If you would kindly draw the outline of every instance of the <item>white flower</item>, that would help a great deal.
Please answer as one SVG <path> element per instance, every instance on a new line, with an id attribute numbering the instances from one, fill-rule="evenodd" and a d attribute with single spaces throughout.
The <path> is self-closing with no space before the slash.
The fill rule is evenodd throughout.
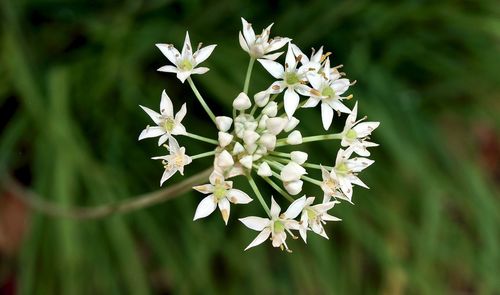
<path id="1" fill-rule="evenodd" d="M 291 195 L 295 195 L 299 194 L 302 190 L 303 182 L 302 180 L 293 180 L 295 181 L 285 182 L 283 183 L 284 187 L 289 194 Z"/>
<path id="2" fill-rule="evenodd" d="M 289 182 L 297 180 L 299 180 L 302 176 L 303 175 L 307 174 L 306 170 L 301 166 L 295 162 L 292 161 L 283 167 L 280 173 L 280 179 L 284 182 Z"/>
<path id="3" fill-rule="evenodd" d="M 286 140 L 287 143 L 291 145 L 296 145 L 301 144 L 303 139 L 302 140 L 302 136 L 299 130 L 293 130 L 288 136 Z"/>
<path id="4" fill-rule="evenodd" d="M 160 114 L 144 106 L 140 106 L 151 118 L 157 126 L 150 127 L 150 125 L 144 129 L 139 136 L 138 140 L 160 136 L 158 143 L 158 145 L 162 145 L 164 143 L 173 135 L 186 135 L 186 129 L 181 123 L 186 114 L 186 104 L 184 103 L 178 113 L 174 117 L 174 112 L 172 102 L 164 90 L 163 90 L 160 105 Z"/>
<path id="5" fill-rule="evenodd" d="M 326 221 L 340 221 L 341 219 L 328 214 L 327 211 L 334 207 L 335 203 L 336 204 L 340 202 L 336 201 L 327 202 L 315 205 L 311 205 L 314 201 L 315 197 L 309 197 L 306 201 L 304 208 L 302 211 L 300 226 L 299 232 L 304 242 L 307 242 L 307 230 L 309 229 L 327 239 L 328 238 L 322 224 L 326 224 Z"/>
<path id="6" fill-rule="evenodd" d="M 233 183 L 224 179 L 223 175 L 215 171 L 209 176 L 210 184 L 207 184 L 193 187 L 193 189 L 205 194 L 210 194 L 200 202 L 196 210 L 195 215 L 193 220 L 203 218 L 211 214 L 216 208 L 218 206 L 226 225 L 227 225 L 230 213 L 230 203 L 237 204 L 247 204 L 253 200 L 244 192 L 240 190 L 232 188 Z"/>
<path id="7" fill-rule="evenodd" d="M 177 73 L 177 78 L 183 83 L 192 74 L 203 74 L 210 70 L 206 67 L 200 67 L 196 68 L 197 66 L 208 58 L 216 47 L 216 45 L 210 45 L 199 49 L 193 53 L 188 32 L 187 31 L 181 54 L 172 44 L 155 44 L 167 58 L 167 59 L 176 66 L 168 65 L 164 66 L 158 69 L 158 71 L 173 73 Z"/>
<path id="8" fill-rule="evenodd" d="M 323 202 L 327 202 L 333 197 L 337 199 L 337 198 L 344 199 L 348 201 L 350 201 L 350 199 L 348 199 L 342 194 L 340 190 L 339 181 L 334 169 L 333 168 L 331 172 L 329 172 L 322 166 L 321 165 L 322 178 L 322 182 L 321 187 L 324 193 L 324 197 Z"/>
<path id="9" fill-rule="evenodd" d="M 349 113 L 352 111 L 342 103 L 342 99 L 350 98 L 352 96 L 345 97 L 339 96 L 347 91 L 350 85 L 350 81 L 344 78 L 340 79 L 337 77 L 331 78 L 323 73 L 330 73 L 330 64 L 329 59 L 326 59 L 322 74 L 316 73 L 310 73 L 307 75 L 308 79 L 311 84 L 313 89 L 310 97 L 303 106 L 303 108 L 308 108 L 317 106 L 320 101 L 321 103 L 322 124 L 325 130 L 328 130 L 332 122 L 334 111 L 345 113 Z"/>
<path id="10" fill-rule="evenodd" d="M 263 30 L 261 34 L 256 36 L 254 31 L 250 23 L 248 23 L 245 19 L 241 18 L 243 27 L 243 35 L 241 31 L 239 33 L 239 39 L 240 45 L 244 51 L 248 52 L 252 58 L 262 58 L 272 60 L 274 60 L 280 56 L 282 52 L 275 53 L 273 54 L 269 54 L 270 52 L 275 51 L 283 47 L 291 39 L 287 38 L 276 37 L 273 39 L 269 39 L 270 33 L 271 28 L 273 24 L 269 25 L 266 29 Z"/>
<path id="11" fill-rule="evenodd" d="M 291 230 L 299 230 L 299 225 L 298 221 L 294 220 L 301 212 L 307 199 L 303 197 L 294 201 L 284 213 L 280 215 L 281 209 L 274 199 L 275 198 L 271 198 L 271 210 L 270 208 L 271 219 L 258 217 L 253 216 L 239 219 L 243 224 L 249 228 L 260 232 L 256 238 L 247 246 L 245 250 L 258 245 L 262 243 L 271 236 L 272 243 L 273 247 L 280 247 L 283 251 L 284 247 L 289 253 L 290 251 L 285 241 L 287 236 L 287 231 L 294 239 L 295 237 L 291 232 Z"/>
<path id="12" fill-rule="evenodd" d="M 273 94 L 282 93 L 285 89 L 284 100 L 284 109 L 289 119 L 292 117 L 298 106 L 300 99 L 298 94 L 309 97 L 311 88 L 304 84 L 307 82 L 306 75 L 307 69 L 302 67 L 298 68 L 298 63 L 304 55 L 297 55 L 294 51 L 300 51 L 294 44 L 289 43 L 285 61 L 285 67 L 274 61 L 263 59 L 258 60 L 267 71 L 275 78 L 281 80 L 275 82 L 268 88 L 268 92 Z"/>
<path id="13" fill-rule="evenodd" d="M 183 176 L 184 167 L 192 162 L 191 157 L 185 155 L 185 147 L 180 147 L 176 139 L 172 137 L 169 140 L 168 150 L 170 154 L 164 156 L 154 157 L 151 159 L 161 159 L 164 166 L 165 170 L 160 181 L 160 186 L 173 175 L 178 171 Z"/>
<path id="14" fill-rule="evenodd" d="M 307 160 L 308 158 L 308 154 L 304 152 L 298 151 L 294 151 L 290 153 L 290 156 L 291 160 L 300 165 L 304 164 Z"/>
<path id="15" fill-rule="evenodd" d="M 378 146 L 378 144 L 371 142 L 367 140 L 370 136 L 371 132 L 379 126 L 380 122 L 365 122 L 359 123 L 364 120 L 364 118 L 360 120 L 356 121 L 357 113 L 357 101 L 351 113 L 346 120 L 345 126 L 342 134 L 342 138 L 341 145 L 344 147 L 351 147 L 354 152 L 361 156 L 369 156 L 370 154 L 366 147 L 371 147 Z"/>
<path id="16" fill-rule="evenodd" d="M 272 171 L 270 167 L 267 162 L 263 162 L 259 167 L 257 173 L 260 176 L 267 177 L 272 176 Z"/>
<path id="17" fill-rule="evenodd" d="M 346 150 L 340 149 L 337 155 L 335 166 L 333 169 L 336 173 L 341 191 L 344 193 L 348 201 L 351 202 L 352 194 L 352 185 L 354 184 L 367 188 L 369 187 L 361 181 L 357 176 L 357 174 L 369 166 L 374 163 L 374 161 L 366 158 L 360 157 L 349 159 L 353 151 L 350 147 Z"/>
<path id="18" fill-rule="evenodd" d="M 215 118 L 216 127 L 221 131 L 223 132 L 227 132 L 231 127 L 233 120 L 232 118 L 225 116 L 219 116 Z"/>
<path id="19" fill-rule="evenodd" d="M 234 100 L 232 106 L 237 110 L 245 110 L 250 108 L 251 106 L 251 102 L 248 96 L 243 92 L 241 92 Z"/>

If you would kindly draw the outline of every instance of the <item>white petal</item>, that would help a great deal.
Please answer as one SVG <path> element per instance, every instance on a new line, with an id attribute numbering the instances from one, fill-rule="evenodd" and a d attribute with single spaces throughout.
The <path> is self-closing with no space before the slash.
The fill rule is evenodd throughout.
<path id="1" fill-rule="evenodd" d="M 291 160 L 300 165 L 304 164 L 307 160 L 308 158 L 308 154 L 304 152 L 300 151 L 294 151 L 290 153 L 291 159 Z"/>
<path id="2" fill-rule="evenodd" d="M 179 123 L 182 121 L 185 116 L 187 112 L 187 110 L 186 103 L 184 103 L 179 111 L 175 116 L 175 121 Z"/>
<path id="3" fill-rule="evenodd" d="M 233 135 L 225 132 L 220 132 L 222 131 L 218 132 L 218 141 L 219 145 L 223 148 L 230 144 L 231 143 L 233 139 Z"/>
<path id="4" fill-rule="evenodd" d="M 178 72 L 178 68 L 170 65 L 165 65 L 167 66 L 163 66 L 157 69 L 157 71 L 171 73 L 176 73 Z"/>
<path id="5" fill-rule="evenodd" d="M 350 179 L 351 183 L 352 183 L 365 188 L 368 189 L 369 189 L 369 187 L 357 177 L 353 177 Z"/>
<path id="6" fill-rule="evenodd" d="M 140 106 L 149 116 L 155 123 L 155 124 L 159 125 L 161 122 L 161 115 L 158 113 L 146 107 L 140 105 Z"/>
<path id="7" fill-rule="evenodd" d="M 169 151 L 171 154 L 175 154 L 180 149 L 179 145 L 177 141 L 174 137 L 171 137 L 169 140 Z"/>
<path id="8" fill-rule="evenodd" d="M 210 195 L 206 197 L 202 199 L 202 200 L 197 207 L 193 220 L 197 220 L 198 219 L 203 218 L 211 214 L 216 208 L 217 204 L 213 195 Z"/>
<path id="9" fill-rule="evenodd" d="M 267 228 L 265 229 L 257 235 L 257 236 L 245 249 L 245 251 L 251 248 L 261 244 L 268 239 L 271 233 L 271 229 Z"/>
<path id="10" fill-rule="evenodd" d="M 320 90 L 323 85 L 324 78 L 320 75 L 316 73 L 309 72 L 306 76 L 312 87 L 317 90 Z"/>
<path id="11" fill-rule="evenodd" d="M 160 50 L 167 58 L 172 64 L 176 64 L 177 60 L 180 56 L 180 55 L 179 51 L 170 44 L 156 44 L 156 45 Z"/>
<path id="12" fill-rule="evenodd" d="M 292 49 L 292 43 L 289 43 L 285 59 L 285 63 L 287 67 L 287 69 L 295 69 L 296 67 L 296 61 L 295 56 Z"/>
<path id="13" fill-rule="evenodd" d="M 164 143 L 172 136 L 167 133 L 163 134 L 165 135 L 160 136 L 159 140 L 158 141 L 158 146 L 160 146 L 164 144 Z"/>
<path id="14" fill-rule="evenodd" d="M 236 142 L 232 151 L 233 154 L 236 155 L 241 153 L 245 151 L 245 148 L 238 142 Z"/>
<path id="15" fill-rule="evenodd" d="M 340 178 L 340 186 L 342 191 L 350 202 L 353 192 L 353 188 L 351 182 L 344 178 Z"/>
<path id="16" fill-rule="evenodd" d="M 276 37 L 275 37 L 268 48 L 268 50 L 269 52 L 277 50 L 281 48 L 288 43 L 288 42 L 292 40 L 288 38 Z"/>
<path id="17" fill-rule="evenodd" d="M 263 56 L 262 55 L 262 59 L 265 59 L 273 61 L 277 59 L 277 58 L 283 54 L 283 52 L 279 52 L 271 54 L 267 54 Z"/>
<path id="18" fill-rule="evenodd" d="M 199 67 L 192 70 L 193 75 L 194 74 L 204 74 L 209 71 L 209 68 L 205 67 Z"/>
<path id="19" fill-rule="evenodd" d="M 171 100 L 167 94 L 165 90 L 164 89 L 161 96 L 160 107 L 160 113 L 169 117 L 174 117 L 173 110 L 173 106 Z"/>
<path id="20" fill-rule="evenodd" d="M 254 100 L 256 105 L 260 107 L 261 107 L 265 106 L 268 102 L 269 101 L 270 93 L 267 91 L 260 91 L 254 95 Z"/>
<path id="21" fill-rule="evenodd" d="M 345 162 L 346 166 L 353 172 L 360 172 L 368 167 L 374 163 L 374 161 L 370 159 L 361 157 L 355 157 L 357 158 L 350 159 Z"/>
<path id="22" fill-rule="evenodd" d="M 243 142 L 244 140 L 245 144 L 250 145 L 254 144 L 259 138 L 260 137 L 258 133 L 254 131 L 249 130 L 245 130 L 243 134 Z"/>
<path id="23" fill-rule="evenodd" d="M 283 92 L 286 86 L 284 82 L 281 79 L 280 81 L 276 81 L 272 83 L 266 91 L 271 94 L 277 94 Z"/>
<path id="24" fill-rule="evenodd" d="M 187 133 L 185 128 L 182 124 L 178 123 L 179 124 L 176 124 L 172 130 L 171 134 L 176 135 L 186 135 Z"/>
<path id="25" fill-rule="evenodd" d="M 264 133 L 261 137 L 260 136 L 259 143 L 265 146 L 267 150 L 274 150 L 274 149 L 276 145 L 276 136 L 270 133 Z"/>
<path id="26" fill-rule="evenodd" d="M 187 56 L 192 54 L 192 48 L 188 31 L 186 33 L 185 40 L 183 45 L 182 52 L 181 53 L 183 58 L 186 58 Z"/>
<path id="27" fill-rule="evenodd" d="M 334 90 L 336 95 L 341 95 L 346 91 L 347 91 L 350 85 L 350 83 L 348 79 L 338 79 L 331 84 L 332 89 Z"/>
<path id="28" fill-rule="evenodd" d="M 248 52 L 249 53 L 250 51 L 248 45 L 241 32 L 240 30 L 239 35 L 239 41 L 240 45 L 244 51 Z"/>
<path id="29" fill-rule="evenodd" d="M 295 219 L 302 211 L 304 207 L 306 200 L 306 196 L 304 196 L 294 201 L 285 212 L 283 215 L 288 219 Z"/>
<path id="30" fill-rule="evenodd" d="M 219 116 L 215 118 L 217 127 L 220 131 L 227 132 L 230 128 L 232 124 L 233 120 L 232 118 L 225 116 Z"/>
<path id="31" fill-rule="evenodd" d="M 194 185 L 193 189 L 204 194 L 214 193 L 214 185 L 210 184 L 203 184 L 205 185 L 195 186 Z"/>
<path id="32" fill-rule="evenodd" d="M 261 176 L 267 177 L 272 176 L 272 171 L 270 167 L 267 162 L 263 162 L 259 167 L 259 168 L 257 172 L 258 175 Z"/>
<path id="33" fill-rule="evenodd" d="M 229 167 L 233 165 L 234 165 L 234 161 L 232 157 L 227 150 L 223 150 L 218 156 L 217 159 L 218 165 L 225 168 Z"/>
<path id="34" fill-rule="evenodd" d="M 157 137 L 162 135 L 166 133 L 165 132 L 163 129 L 163 128 L 156 126 L 150 127 L 148 126 L 143 130 L 139 136 L 138 140 L 143 140 L 141 139 L 148 138 Z"/>
<path id="35" fill-rule="evenodd" d="M 371 134 L 373 130 L 377 128 L 379 126 L 380 122 L 362 122 L 353 127 L 353 130 L 356 131 L 357 135 L 358 138 L 362 138 L 367 136 Z"/>
<path id="36" fill-rule="evenodd" d="M 317 105 L 321 100 L 320 98 L 316 97 L 311 97 L 304 103 L 306 104 L 302 105 L 302 108 L 307 108 L 316 107 Z"/>
<path id="37" fill-rule="evenodd" d="M 274 117 L 276 118 L 269 118 L 266 122 L 266 127 L 268 131 L 269 132 L 275 135 L 278 135 L 283 129 L 286 125 L 288 121 L 287 119 L 279 117 Z"/>
<path id="38" fill-rule="evenodd" d="M 218 202 L 218 206 L 220 211 L 222 215 L 222 217 L 226 225 L 227 225 L 230 213 L 230 204 L 229 202 L 225 197 Z"/>
<path id="39" fill-rule="evenodd" d="M 300 179 L 302 175 L 306 174 L 306 170 L 301 166 L 295 162 L 291 162 L 286 165 L 283 168 L 280 173 L 280 179 L 284 182 L 289 182 L 293 181 L 298 180 Z"/>
<path id="40" fill-rule="evenodd" d="M 273 102 L 270 102 L 263 108 L 262 113 L 267 115 L 269 117 L 274 117 L 277 115 L 278 107 L 276 102 L 272 101 Z"/>
<path id="41" fill-rule="evenodd" d="M 253 200 L 246 193 L 240 190 L 236 189 L 232 189 L 228 191 L 227 198 L 229 201 L 235 204 L 246 204 L 251 202 Z"/>
<path id="42" fill-rule="evenodd" d="M 255 41 L 256 38 L 255 33 L 250 23 L 248 23 L 245 19 L 241 18 L 242 22 L 243 32 L 243 34 L 246 40 L 249 47 L 251 47 Z"/>
<path id="43" fill-rule="evenodd" d="M 271 205 L 270 212 L 272 217 L 274 218 L 278 216 L 281 211 L 281 209 L 279 205 L 275 201 L 273 197 L 271 197 Z"/>
<path id="44" fill-rule="evenodd" d="M 340 112 L 349 114 L 352 111 L 344 105 L 339 99 L 333 98 L 331 99 L 326 99 L 325 102 L 329 105 L 335 110 L 340 111 Z"/>
<path id="45" fill-rule="evenodd" d="M 269 225 L 270 221 L 268 218 L 264 218 L 252 216 L 248 217 L 242 218 L 239 219 L 244 225 L 253 230 L 257 231 L 261 231 L 266 227 Z"/>
<path id="46" fill-rule="evenodd" d="M 322 123 L 325 130 L 328 130 L 332 122 L 334 113 L 332 108 L 327 104 L 323 102 L 321 105 Z"/>
<path id="47" fill-rule="evenodd" d="M 194 58 L 196 62 L 196 64 L 199 64 L 206 60 L 212 53 L 215 48 L 218 45 L 211 45 L 201 48 L 195 53 Z"/>
<path id="48" fill-rule="evenodd" d="M 291 145 L 297 145 L 302 143 L 302 136 L 299 130 L 293 130 L 288 136 L 286 140 L 287 143 Z"/>
<path id="49" fill-rule="evenodd" d="M 289 88 L 285 91 L 284 98 L 284 105 L 285 111 L 289 119 L 292 117 L 296 110 L 298 106 L 300 100 L 299 96 L 293 89 Z"/>
<path id="50" fill-rule="evenodd" d="M 282 65 L 274 61 L 263 59 L 258 59 L 258 60 L 262 65 L 273 77 L 277 79 L 281 79 L 282 78 L 284 73 L 284 69 Z"/>
<path id="51" fill-rule="evenodd" d="M 164 172 L 160 181 L 160 187 L 166 181 L 173 175 L 174 175 L 176 171 L 177 173 L 177 169 L 166 169 Z"/>
<path id="52" fill-rule="evenodd" d="M 182 83 L 184 83 L 187 78 L 191 75 L 191 71 L 181 71 L 179 72 L 178 72 L 176 76 L 181 82 Z"/>

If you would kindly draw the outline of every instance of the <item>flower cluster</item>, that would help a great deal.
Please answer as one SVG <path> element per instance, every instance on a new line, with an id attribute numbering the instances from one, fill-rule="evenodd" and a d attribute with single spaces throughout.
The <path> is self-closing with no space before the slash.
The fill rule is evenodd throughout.
<path id="1" fill-rule="evenodd" d="M 178 171 L 183 174 L 184 166 L 199 158 L 214 156 L 213 171 L 207 184 L 195 186 L 195 190 L 207 195 L 200 202 L 194 214 L 194 220 L 207 217 L 218 208 L 226 225 L 229 221 L 231 204 L 248 204 L 256 197 L 268 218 L 252 216 L 238 219 L 247 227 L 260 232 L 246 249 L 256 246 L 270 238 L 273 246 L 290 251 L 286 239 L 288 235 L 296 239 L 295 230 L 306 243 L 309 230 L 328 239 L 323 225 L 328 221 L 340 221 L 328 213 L 340 200 L 352 203 L 353 185 L 368 188 L 357 175 L 375 161 L 366 158 L 371 155 L 367 148 L 379 145 L 370 141 L 371 132 L 378 127 L 379 122 L 364 122 L 365 118 L 357 120 L 358 103 L 351 110 L 346 104 L 353 96 L 345 94 L 353 83 L 339 70 L 341 66 L 330 66 L 330 52 L 324 52 L 322 47 L 308 57 L 288 38 L 277 37 L 271 38 L 271 24 L 257 36 L 248 21 L 242 19 L 243 28 L 239 35 L 239 41 L 243 50 L 249 54 L 250 60 L 242 92 L 234 96 L 232 116 L 215 116 L 192 81 L 191 74 L 204 74 L 209 68 L 197 66 L 210 56 L 216 45 L 198 48 L 194 53 L 187 33 L 181 53 L 171 44 L 156 45 L 172 64 L 161 67 L 159 71 L 175 73 L 182 84 L 187 80 L 194 94 L 218 130 L 217 140 L 187 132 L 181 122 L 186 114 L 186 104 L 182 105 L 178 113 L 174 114 L 174 107 L 166 92 L 161 93 L 160 113 L 141 106 L 154 122 L 156 126 L 149 126 L 140 133 L 139 140 L 159 136 L 159 145 L 165 144 L 169 155 L 152 158 L 162 160 L 165 169 L 160 186 Z M 330 166 L 308 162 L 308 154 L 298 149 L 304 142 L 339 140 L 340 146 L 334 164 Z M 319 105 L 321 110 L 321 124 L 327 134 L 304 136 L 298 128 L 300 121 L 294 115 L 300 108 L 312 108 Z M 268 88 L 249 96 L 249 85 L 254 64 L 256 59 L 274 79 Z M 214 146 L 209 151 L 193 156 L 187 156 L 185 147 L 180 147 L 175 136 L 185 136 Z M 255 181 L 256 176 L 266 182 L 291 205 L 283 212 L 272 196 L 270 208 Z M 328 133 L 335 114 L 348 114 L 342 133 Z M 315 203 L 316 198 L 302 191 L 304 182 L 313 183 L 323 195 L 321 202 Z M 250 194 L 234 187 L 231 178 L 244 177 L 252 189 Z M 278 51 L 286 46 L 286 52 L 283 64 L 277 61 L 283 52 Z M 314 174 L 321 175 L 321 179 L 313 178 Z"/>

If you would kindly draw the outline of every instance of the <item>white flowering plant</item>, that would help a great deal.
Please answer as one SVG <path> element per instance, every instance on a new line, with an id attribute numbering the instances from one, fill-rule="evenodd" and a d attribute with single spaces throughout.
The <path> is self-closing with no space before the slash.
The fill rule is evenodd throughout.
<path id="1" fill-rule="evenodd" d="M 160 67 L 158 71 L 174 73 L 182 83 L 187 81 L 197 99 L 217 129 L 216 139 L 188 132 L 182 121 L 187 113 L 186 103 L 175 113 L 172 101 L 164 90 L 161 97 L 159 114 L 146 107 L 140 106 L 154 122 L 154 126 L 147 126 L 140 134 L 139 139 L 159 137 L 158 144 L 166 147 L 169 154 L 152 158 L 163 161 L 164 171 L 160 181 L 160 187 L 176 172 L 183 174 L 185 166 L 197 159 L 213 156 L 213 170 L 206 184 L 192 187 L 204 195 L 194 213 L 194 221 L 209 216 L 218 208 L 225 224 L 229 222 L 231 204 L 252 204 L 253 198 L 257 199 L 267 217 L 254 216 L 238 218 L 246 227 L 260 232 L 245 250 L 258 245 L 270 238 L 272 246 L 291 252 L 286 241 L 287 234 L 296 239 L 295 230 L 306 243 L 308 231 L 329 239 L 323 227 L 327 221 L 340 221 L 328 213 L 338 202 L 345 201 L 352 203 L 353 185 L 369 188 L 357 175 L 375 162 L 367 158 L 371 154 L 367 149 L 379 145 L 370 141 L 370 134 L 379 126 L 379 122 L 366 122 L 364 118 L 357 120 L 358 104 L 354 103 L 352 110 L 348 106 L 353 96 L 345 94 L 354 83 L 345 77 L 345 73 L 339 71 L 341 66 L 331 66 L 330 53 L 314 49 L 308 58 L 290 38 L 278 37 L 270 38 L 272 24 L 264 29 L 260 35 L 256 35 L 251 24 L 242 18 L 242 29 L 239 33 L 239 44 L 250 57 L 242 92 L 234 97 L 232 115 L 214 114 L 193 82 L 191 75 L 208 73 L 209 68 L 198 66 L 209 58 L 217 45 L 199 46 L 194 52 L 187 32 L 181 52 L 170 44 L 156 44 L 171 64 Z M 340 145 L 334 164 L 330 166 L 308 162 L 308 154 L 299 149 L 303 143 L 338 140 Z M 303 136 L 299 129 L 301 121 L 293 115 L 301 109 L 319 106 L 321 110 L 321 124 L 326 134 Z M 260 63 L 273 79 L 268 88 L 254 93 L 248 91 L 254 64 L 256 60 Z M 181 135 L 213 145 L 207 152 L 189 156 L 189 150 L 180 146 L 177 139 Z M 254 179 L 261 178 L 291 205 L 283 212 L 273 196 L 264 198 Z M 314 203 L 316 198 L 303 191 L 303 181 L 311 183 L 321 189 L 323 196 L 321 202 Z M 341 133 L 328 133 L 335 115 L 348 114 Z M 231 179 L 241 177 L 247 180 L 252 190 L 248 192 L 235 188 Z M 322 179 L 307 176 L 310 169 L 317 170 Z M 280 49 L 286 50 L 284 62 L 277 61 L 283 53 Z M 271 199 L 270 208 L 266 200 Z"/>

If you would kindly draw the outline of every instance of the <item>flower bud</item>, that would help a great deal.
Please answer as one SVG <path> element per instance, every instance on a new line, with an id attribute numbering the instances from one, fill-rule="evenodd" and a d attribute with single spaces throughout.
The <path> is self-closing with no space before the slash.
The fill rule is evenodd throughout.
<path id="1" fill-rule="evenodd" d="M 265 146 L 267 150 L 272 150 L 275 148 L 276 144 L 276 136 L 270 133 L 265 133 L 260 137 L 259 142 L 260 143 Z"/>
<path id="2" fill-rule="evenodd" d="M 275 117 L 277 114 L 278 109 L 277 107 L 277 103 L 273 101 L 274 102 L 269 102 L 264 108 L 262 111 L 262 112 L 270 117 Z"/>
<path id="3" fill-rule="evenodd" d="M 263 129 L 267 128 L 266 127 L 266 123 L 269 118 L 268 116 L 264 114 L 261 118 L 258 125 L 258 128 Z"/>
<path id="4" fill-rule="evenodd" d="M 250 169 L 252 168 L 253 161 L 253 157 L 251 155 L 247 155 L 240 159 L 239 161 L 245 168 Z"/>
<path id="5" fill-rule="evenodd" d="M 302 165 L 308 158 L 308 154 L 304 152 L 298 151 L 294 151 L 290 153 L 291 157 L 291 160 L 296 163 L 300 165 Z"/>
<path id="6" fill-rule="evenodd" d="M 294 117 L 293 117 L 289 119 L 287 124 L 286 125 L 284 129 L 285 132 L 291 132 L 289 131 L 293 130 L 299 123 L 301 121 Z"/>
<path id="7" fill-rule="evenodd" d="M 221 131 L 226 132 L 229 130 L 232 124 L 233 120 L 232 118 L 225 116 L 219 116 L 215 118 L 216 127 Z"/>
<path id="8" fill-rule="evenodd" d="M 297 145 L 302 143 L 302 136 L 300 132 L 301 131 L 296 130 L 292 132 L 291 132 L 287 138 L 286 142 L 291 145 Z"/>
<path id="9" fill-rule="evenodd" d="M 233 108 L 237 110 L 245 110 L 250 108 L 251 106 L 251 102 L 248 96 L 243 92 L 241 92 L 235 99 L 233 102 Z"/>
<path id="10" fill-rule="evenodd" d="M 259 134 L 257 132 L 249 130 L 245 130 L 243 134 L 243 142 L 244 140 L 245 144 L 250 145 L 254 144 L 259 138 Z"/>
<path id="11" fill-rule="evenodd" d="M 301 180 L 297 180 L 295 181 L 284 183 L 284 187 L 289 194 L 292 195 L 296 195 L 300 193 L 302 189 L 303 183 L 303 181 Z"/>
<path id="12" fill-rule="evenodd" d="M 255 144 L 246 145 L 246 147 L 245 147 L 247 152 L 250 154 L 252 154 L 257 150 L 258 146 L 258 145 L 254 143 Z"/>
<path id="13" fill-rule="evenodd" d="M 234 165 L 234 161 L 232 157 L 229 153 L 228 151 L 224 150 L 218 155 L 217 160 L 218 167 L 219 166 L 225 168 L 229 167 L 233 165 Z"/>
<path id="14" fill-rule="evenodd" d="M 233 154 L 236 155 L 241 153 L 245 151 L 244 147 L 238 142 L 236 142 L 232 151 Z"/>
<path id="15" fill-rule="evenodd" d="M 274 117 L 276 118 L 269 118 L 266 122 L 266 126 L 268 131 L 273 134 L 276 135 L 278 135 L 283 129 L 286 125 L 288 120 L 284 118 L 278 117 Z"/>
<path id="16" fill-rule="evenodd" d="M 255 121 L 248 121 L 244 123 L 244 126 L 245 130 L 249 130 L 253 131 L 257 129 L 258 125 L 259 124 Z"/>
<path id="17" fill-rule="evenodd" d="M 233 138 L 233 135 L 230 134 L 225 132 L 218 132 L 218 141 L 220 146 L 224 148 L 225 147 L 230 144 Z"/>
<path id="18" fill-rule="evenodd" d="M 300 179 L 302 175 L 307 174 L 306 170 L 301 166 L 295 162 L 291 162 L 286 165 L 285 165 L 281 171 L 280 175 L 280 179 L 284 182 L 289 182 L 293 181 L 298 180 Z"/>
<path id="19" fill-rule="evenodd" d="M 257 173 L 259 176 L 263 176 L 267 177 L 272 176 L 272 172 L 270 166 L 266 163 L 268 162 L 263 162 L 259 167 Z"/>
<path id="20" fill-rule="evenodd" d="M 262 107 L 266 105 L 269 100 L 270 94 L 266 91 L 261 91 L 254 95 L 254 100 L 257 106 Z"/>

